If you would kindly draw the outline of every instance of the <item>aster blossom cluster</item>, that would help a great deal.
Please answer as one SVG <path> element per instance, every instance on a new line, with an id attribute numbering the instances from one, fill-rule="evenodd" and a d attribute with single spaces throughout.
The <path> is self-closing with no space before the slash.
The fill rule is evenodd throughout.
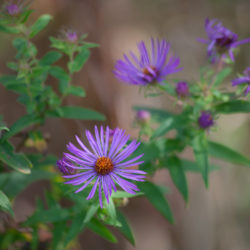
<path id="1" fill-rule="evenodd" d="M 212 63 L 215 63 L 219 59 L 222 58 L 220 57 L 225 58 L 228 53 L 232 61 L 234 61 L 234 49 L 240 45 L 250 42 L 250 38 L 238 41 L 238 35 L 222 25 L 223 24 L 216 19 L 209 20 L 208 17 L 205 22 L 205 28 L 208 38 L 209 39 L 199 39 L 197 40 L 203 43 L 208 44 L 207 53 L 208 57 L 210 58 Z"/>
<path id="2" fill-rule="evenodd" d="M 152 37 L 151 41 L 151 45 L 150 49 L 147 48 L 144 41 L 138 42 L 139 58 L 132 52 L 130 51 L 131 60 L 125 53 L 123 60 L 118 60 L 115 65 L 114 75 L 121 81 L 125 82 L 129 84 L 146 86 L 145 85 L 160 83 L 165 79 L 167 75 L 175 73 L 181 70 L 181 68 L 178 68 L 180 62 L 179 58 L 174 56 L 170 55 L 170 44 L 165 40 L 153 39 Z"/>
<path id="3" fill-rule="evenodd" d="M 78 193 L 85 189 L 88 185 L 93 184 L 91 191 L 86 199 L 92 199 L 98 186 L 100 206 L 103 207 L 103 203 L 102 192 L 103 192 L 108 203 L 112 192 L 117 190 L 116 183 L 125 191 L 134 195 L 139 190 L 137 186 L 128 180 L 143 181 L 146 173 L 143 171 L 130 168 L 136 166 L 144 162 L 139 159 L 143 156 L 143 154 L 126 161 L 126 160 L 138 147 L 140 143 L 133 140 L 126 146 L 130 136 L 125 134 L 125 131 L 121 129 L 115 129 L 110 143 L 110 130 L 108 126 L 104 129 L 101 125 L 100 132 L 95 125 L 95 137 L 88 131 L 86 131 L 86 136 L 90 145 L 90 149 L 87 148 L 80 139 L 76 135 L 76 139 L 80 146 L 80 149 L 71 143 L 66 146 L 70 153 L 65 153 L 64 157 L 68 160 L 63 163 L 69 168 L 75 169 L 78 173 L 65 175 L 62 177 L 72 179 L 64 183 L 79 186 L 81 187 L 74 192 Z"/>

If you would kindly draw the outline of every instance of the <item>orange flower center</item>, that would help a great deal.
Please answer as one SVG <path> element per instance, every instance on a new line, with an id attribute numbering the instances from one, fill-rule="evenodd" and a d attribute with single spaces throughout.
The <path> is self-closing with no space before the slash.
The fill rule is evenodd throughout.
<path id="1" fill-rule="evenodd" d="M 95 164 L 95 169 L 97 173 L 101 175 L 105 175 L 109 173 L 113 170 L 114 166 L 110 158 L 108 157 L 101 156 L 103 157 L 98 158 Z"/>
<path id="2" fill-rule="evenodd" d="M 147 75 L 151 77 L 154 77 L 152 73 L 146 68 L 143 69 L 143 74 Z M 156 72 L 156 68 L 154 66 L 150 66 L 151 69 Z"/>

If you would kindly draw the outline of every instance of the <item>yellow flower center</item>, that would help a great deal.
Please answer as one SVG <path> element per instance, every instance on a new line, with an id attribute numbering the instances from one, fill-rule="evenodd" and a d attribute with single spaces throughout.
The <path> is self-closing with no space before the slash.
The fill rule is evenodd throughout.
<path id="1" fill-rule="evenodd" d="M 110 158 L 108 157 L 101 156 L 103 157 L 98 158 L 95 164 L 95 169 L 97 173 L 101 175 L 105 175 L 109 173 L 113 170 L 114 166 Z"/>

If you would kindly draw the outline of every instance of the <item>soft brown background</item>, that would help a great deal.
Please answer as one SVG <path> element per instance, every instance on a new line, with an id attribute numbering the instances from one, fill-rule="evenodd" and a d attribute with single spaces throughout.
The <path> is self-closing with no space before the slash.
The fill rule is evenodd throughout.
<path id="1" fill-rule="evenodd" d="M 204 22 L 206 17 L 222 19 L 224 25 L 238 33 L 240 38 L 250 37 L 250 0 L 122 0 L 38 0 L 33 2 L 33 7 L 36 11 L 33 15 L 33 19 L 44 13 L 50 13 L 55 17 L 47 30 L 43 31 L 35 41 L 40 50 L 40 57 L 49 47 L 48 36 L 52 35 L 56 36 L 62 28 L 71 28 L 83 33 L 89 33 L 88 41 L 99 43 L 101 48 L 92 49 L 92 55 L 82 72 L 76 75 L 74 79 L 75 84 L 82 85 L 87 92 L 87 98 L 68 98 L 67 103 L 89 107 L 104 113 L 108 118 L 107 123 L 113 127 L 118 126 L 126 129 L 135 136 L 138 131 L 131 126 L 134 115 L 131 106 L 145 104 L 175 110 L 172 101 L 165 95 L 156 99 L 145 99 L 143 95 L 139 93 L 137 88 L 119 82 L 113 77 L 112 70 L 116 59 L 120 58 L 125 51 L 136 49 L 136 42 L 143 39 L 148 40 L 152 37 L 166 38 L 172 45 L 173 51 L 180 56 L 182 65 L 184 69 L 177 77 L 189 80 L 197 79 L 199 65 L 206 63 L 206 46 L 196 42 L 196 37 L 205 37 Z M 120 242 L 114 245 L 109 243 L 88 231 L 83 233 L 80 237 L 80 245 L 73 249 L 116 250 L 128 250 L 132 249 L 143 250 L 248 250 L 250 246 L 250 173 L 248 168 L 219 163 L 222 167 L 222 171 L 212 173 L 210 177 L 210 188 L 206 191 L 199 175 L 189 174 L 190 201 L 187 207 L 174 187 L 166 171 L 162 171 L 155 176 L 156 182 L 173 187 L 168 197 L 176 219 L 176 225 L 171 225 L 143 198 L 133 199 L 125 210 L 130 220 L 135 233 L 137 244 L 133 247 L 118 235 Z M 218 128 L 216 133 L 211 133 L 211 137 L 249 155 L 249 115 L 233 115 L 220 118 L 217 122 Z M 59 156 L 65 149 L 65 145 L 69 140 L 73 140 L 74 134 L 81 134 L 86 127 L 90 128 L 95 123 L 91 122 L 49 120 L 45 129 L 52 135 L 49 151 Z M 39 181 L 39 184 L 33 185 L 18 198 L 15 204 L 15 211 L 20 221 L 32 212 L 35 196 L 43 193 L 44 183 Z M 24 110 L 21 106 L 16 103 L 16 95 L 6 91 L 0 86 L 0 112 L 5 118 L 9 125 L 17 119 Z M 8 72 L 5 64 L 6 60 L 13 60 L 14 50 L 9 42 L 10 37 L 1 34 L 0 43 L 0 73 Z M 249 44 L 243 46 L 237 60 L 236 70 L 241 71 L 250 64 Z M 38 192 L 32 191 L 35 186 Z"/>

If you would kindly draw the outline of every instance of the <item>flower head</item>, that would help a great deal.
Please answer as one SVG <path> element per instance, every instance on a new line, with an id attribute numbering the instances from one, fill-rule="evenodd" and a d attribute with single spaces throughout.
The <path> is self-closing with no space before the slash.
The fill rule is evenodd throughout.
<path id="1" fill-rule="evenodd" d="M 66 37 L 68 41 L 74 43 L 78 40 L 78 36 L 76 32 L 73 31 L 69 31 L 66 33 Z"/>
<path id="2" fill-rule="evenodd" d="M 56 164 L 57 164 L 57 166 L 61 173 L 66 174 L 74 174 L 76 172 L 74 168 L 70 167 L 71 165 L 71 163 L 67 158 L 63 157 L 62 159 L 58 160 Z"/>
<path id="3" fill-rule="evenodd" d="M 154 84 L 158 82 L 162 82 L 167 75 L 178 72 L 182 69 L 178 67 L 180 62 L 179 57 L 171 56 L 169 51 L 171 45 L 164 40 L 163 41 L 151 39 L 151 50 L 146 48 L 145 42 L 141 41 L 138 45 L 138 49 L 140 55 L 138 59 L 135 54 L 131 51 L 130 54 L 132 60 L 124 53 L 124 60 L 118 60 L 115 65 L 114 75 L 120 80 L 130 84 L 137 85 L 143 85 Z"/>
<path id="4" fill-rule="evenodd" d="M 208 17 L 205 22 L 205 27 L 208 38 L 207 40 L 203 39 L 198 39 L 199 41 L 203 43 L 208 44 L 207 52 L 208 56 L 211 60 L 212 63 L 216 62 L 222 55 L 222 58 L 226 57 L 226 56 L 228 52 L 231 58 L 234 62 L 234 58 L 233 51 L 237 46 L 250 42 L 250 38 L 239 41 L 238 40 L 238 35 L 234 33 L 222 25 L 223 24 L 216 19 L 209 20 Z"/>
<path id="5" fill-rule="evenodd" d="M 7 5 L 6 4 L 6 9 L 9 15 L 13 16 L 19 14 L 20 10 L 20 8 L 17 4 L 11 3 Z"/>
<path id="6" fill-rule="evenodd" d="M 113 190 L 117 191 L 116 184 L 117 184 L 125 191 L 132 194 L 139 190 L 136 185 L 126 179 L 138 181 L 142 181 L 144 180 L 146 172 L 134 169 L 130 169 L 130 167 L 139 165 L 144 162 L 139 160 L 143 155 L 143 154 L 126 161 L 126 160 L 137 148 L 140 144 L 133 140 L 127 146 L 126 144 L 130 135 L 126 135 L 124 130 L 120 129 L 115 129 L 115 130 L 111 143 L 109 139 L 110 135 L 110 130 L 107 126 L 105 130 L 101 125 L 100 132 L 95 125 L 95 138 L 87 129 L 86 136 L 90 145 L 90 149 L 87 148 L 77 136 L 75 137 L 81 148 L 81 150 L 71 143 L 66 146 L 70 153 L 65 153 L 64 156 L 71 162 L 68 166 L 79 171 L 77 174 L 62 176 L 65 178 L 69 178 L 73 179 L 66 182 L 66 184 L 77 185 L 82 185 L 76 192 L 77 193 L 85 189 L 89 185 L 93 184 L 92 188 L 87 198 L 90 199 L 94 196 L 98 185 L 99 195 L 100 206 L 103 207 L 102 190 L 108 203 Z"/>
<path id="7" fill-rule="evenodd" d="M 202 112 L 198 120 L 198 121 L 200 128 L 204 129 L 208 129 L 210 127 L 214 125 L 214 122 L 212 114 L 208 111 L 202 111 Z"/>
<path id="8" fill-rule="evenodd" d="M 176 89 L 176 95 L 177 93 L 178 97 L 183 98 L 187 97 L 189 94 L 189 87 L 187 83 L 185 82 L 178 82 L 176 85 L 175 91 Z"/>
<path id="9" fill-rule="evenodd" d="M 151 115 L 148 111 L 144 110 L 138 110 L 136 114 L 136 118 L 138 122 L 140 122 L 144 123 L 150 120 L 151 116 Z"/>
<path id="10" fill-rule="evenodd" d="M 250 67 L 249 67 L 243 72 L 243 76 L 240 77 L 233 80 L 232 82 L 232 86 L 235 86 L 241 84 L 247 84 L 248 86 L 245 91 L 246 96 L 250 91 Z"/>

